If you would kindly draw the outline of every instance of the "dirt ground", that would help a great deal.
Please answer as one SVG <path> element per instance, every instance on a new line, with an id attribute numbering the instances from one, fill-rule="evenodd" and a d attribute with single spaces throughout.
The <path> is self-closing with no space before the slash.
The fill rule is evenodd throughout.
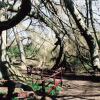
<path id="1" fill-rule="evenodd" d="M 98 77 L 94 77 L 86 75 L 70 75 L 64 74 L 63 78 L 62 79 L 63 83 L 62 88 L 62 90 L 59 94 L 59 95 L 51 97 L 46 96 L 46 100 L 100 100 L 100 74 Z M 35 100 L 45 100 L 40 98 L 42 97 L 38 95 L 37 97 L 39 97 Z M 0 92 L 1 91 L 6 90 L 4 89 L 1 88 Z M 33 75 L 34 77 L 36 76 L 34 75 Z M 57 78 L 56 80 L 58 80 Z"/>
<path id="2" fill-rule="evenodd" d="M 100 100 L 100 83 L 98 82 L 85 81 L 79 80 L 63 80 L 63 90 L 60 94 L 56 99 L 57 100 Z"/>
<path id="3" fill-rule="evenodd" d="M 46 100 L 100 100 L 100 74 L 97 75 L 97 77 L 92 76 L 87 74 L 83 75 L 66 74 L 63 75 L 63 87 L 62 85 L 63 90 L 59 93 L 60 94 L 54 97 L 46 97 Z M 39 100 L 41 100 L 40 98 Z"/>
<path id="4" fill-rule="evenodd" d="M 63 90 L 60 92 L 58 96 L 50 97 L 46 97 L 46 100 L 100 100 L 100 82 L 85 81 L 79 80 L 71 80 L 63 79 L 63 87 L 62 85 Z M 41 98 L 39 95 L 37 100 L 41 100 Z M 1 91 L 4 90 L 6 89 L 1 89 Z"/>
<path id="5" fill-rule="evenodd" d="M 62 85 L 63 90 L 60 92 L 58 96 L 50 97 L 46 97 L 46 100 L 100 100 L 100 83 L 98 82 L 91 82 L 87 81 L 75 80 L 63 80 L 63 87 Z M 40 98 L 42 97 L 40 97 L 37 99 L 39 100 L 43 100 L 43 99 L 38 99 Z"/>

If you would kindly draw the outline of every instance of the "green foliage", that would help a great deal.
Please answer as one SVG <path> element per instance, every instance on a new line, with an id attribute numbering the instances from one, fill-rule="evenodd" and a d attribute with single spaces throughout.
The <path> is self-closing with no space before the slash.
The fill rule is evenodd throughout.
<path id="1" fill-rule="evenodd" d="M 72 64 L 75 65 L 80 65 L 81 63 L 81 62 L 77 57 L 75 60 L 74 58 Z"/>
<path id="2" fill-rule="evenodd" d="M 20 100 L 16 97 L 15 97 L 13 98 L 11 99 L 13 100 Z"/>
<path id="3" fill-rule="evenodd" d="M 51 97 L 52 96 L 57 95 L 61 90 L 62 92 L 62 88 L 59 86 L 58 86 L 50 92 Z M 49 89 L 53 87 L 51 86 L 54 86 L 54 84 L 50 83 L 52 84 L 50 84 L 46 87 L 45 88 L 45 89 L 47 93 Z"/>
<path id="4" fill-rule="evenodd" d="M 4 1 L 0 1 L 0 9 L 4 7 L 7 7 L 7 5 Z"/>
<path id="5" fill-rule="evenodd" d="M 41 84 L 35 83 L 33 83 L 32 86 L 33 90 L 36 91 L 40 91 L 42 88 L 43 87 L 39 85 Z"/>
<path id="6" fill-rule="evenodd" d="M 16 46 L 12 46 L 14 47 L 10 47 L 8 50 L 8 54 L 10 57 L 11 58 L 16 58 L 20 56 L 20 52 L 18 47 Z M 25 46 L 24 48 L 26 55 L 26 57 L 29 57 L 33 55 L 33 56 L 37 54 L 36 53 L 38 52 L 38 49 L 34 48 L 36 49 L 32 48 L 32 46 L 30 44 L 29 46 Z"/>
<path id="7" fill-rule="evenodd" d="M 38 49 L 37 48 L 33 48 L 30 44 L 29 46 L 25 46 L 24 48 L 26 55 L 26 57 L 29 57 L 33 55 L 34 57 L 38 51 Z"/>
<path id="8" fill-rule="evenodd" d="M 8 53 L 11 58 L 14 57 L 15 58 L 20 56 L 20 54 L 19 50 L 17 46 L 14 46 L 8 49 Z"/>
<path id="9" fill-rule="evenodd" d="M 51 97 L 52 96 L 57 95 L 61 90 L 62 92 L 62 88 L 59 86 L 58 86 L 50 92 Z M 38 91 L 42 91 L 42 86 L 38 83 L 33 83 L 32 86 L 33 90 L 37 92 Z M 47 94 L 49 92 L 47 91 L 51 88 L 53 88 L 51 87 L 55 85 L 53 84 L 54 82 L 49 80 L 50 82 L 50 84 L 46 86 L 45 85 L 45 90 Z"/>

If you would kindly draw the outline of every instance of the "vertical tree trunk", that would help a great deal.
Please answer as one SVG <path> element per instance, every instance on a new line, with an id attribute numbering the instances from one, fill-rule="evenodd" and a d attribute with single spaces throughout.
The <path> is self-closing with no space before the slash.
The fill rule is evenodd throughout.
<path id="1" fill-rule="evenodd" d="M 99 69 L 100 71 L 100 63 L 98 51 L 98 47 L 96 42 L 94 38 L 90 32 L 87 28 L 84 21 L 83 21 L 82 17 L 77 9 L 74 4 L 72 0 L 64 0 L 65 5 L 66 9 L 68 9 L 76 23 L 76 24 L 80 31 L 82 36 L 84 37 L 89 47 L 90 51 L 91 59 L 91 63 L 94 70 L 97 69 Z"/>
<path id="2" fill-rule="evenodd" d="M 26 79 L 25 81 L 25 77 L 23 77 L 23 76 L 14 66 L 10 65 L 9 60 L 6 49 L 6 44 L 7 36 L 6 38 L 7 34 L 6 36 L 6 31 L 3 31 L 2 35 L 1 33 L 1 37 L 0 52 L 0 69 L 1 73 L 0 74 L 0 78 L 6 80 L 6 83 L 5 84 L 8 88 L 8 92 L 7 97 L 6 95 L 7 100 L 11 100 L 12 98 L 15 87 L 15 85 L 16 83 L 12 81 L 9 80 L 16 79 L 18 80 L 19 78 L 19 81 L 24 81 L 25 83 Z M 26 88 L 26 86 L 29 90 L 31 88 L 27 85 L 23 86 Z"/>
<path id="3" fill-rule="evenodd" d="M 89 1 L 89 10 L 91 23 L 94 35 L 98 45 L 99 49 L 100 49 L 99 41 L 97 36 L 97 32 L 96 32 L 94 20 L 93 16 L 92 3 L 94 1 L 90 0 Z"/>
<path id="4" fill-rule="evenodd" d="M 1 73 L 0 74 L 0 78 L 2 78 L 8 80 L 12 78 L 18 79 L 22 81 L 25 81 L 25 78 L 23 76 L 14 66 L 10 65 L 9 59 L 7 54 L 6 47 L 6 39 L 7 39 L 6 35 L 6 31 L 3 31 L 3 34 L 1 34 L 0 49 L 0 69 Z"/>
<path id="5" fill-rule="evenodd" d="M 1 52 L 2 50 L 0 57 L 1 61 L 6 61 L 6 41 L 7 43 L 6 38 L 6 31 L 1 32 L 3 33 L 1 36 Z"/>
<path id="6" fill-rule="evenodd" d="M 19 36 L 20 35 L 15 33 L 15 36 L 17 43 L 20 53 L 20 57 L 22 65 L 22 67 L 21 68 L 25 70 L 26 69 L 26 65 L 25 67 L 26 64 L 26 61 L 24 49 L 21 39 L 21 37 Z"/>
<path id="7" fill-rule="evenodd" d="M 1 32 L 4 34 L 1 34 L 0 47 L 0 68 L 1 74 L 0 78 L 9 79 L 7 73 L 8 73 L 6 67 L 5 69 L 5 65 L 3 68 L 3 66 L 6 61 L 6 31 Z"/>

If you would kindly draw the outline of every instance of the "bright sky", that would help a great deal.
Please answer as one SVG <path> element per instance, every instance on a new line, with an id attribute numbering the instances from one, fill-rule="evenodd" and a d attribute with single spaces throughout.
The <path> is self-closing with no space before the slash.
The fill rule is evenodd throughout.
<path id="1" fill-rule="evenodd" d="M 35 26 L 31 28 L 34 29 L 36 32 L 40 32 L 46 36 L 48 36 L 49 38 L 53 36 L 54 37 L 54 34 L 52 34 L 53 33 L 53 31 L 46 27 L 44 28 L 44 30 L 42 29 L 42 27 L 39 27 L 39 26 Z M 94 13 L 94 18 L 99 19 L 97 20 L 100 23 L 100 0 L 95 0 L 93 1 L 93 11 L 97 13 Z M 80 11 L 83 11 L 85 13 L 85 0 L 74 0 L 77 7 L 78 6 L 79 9 L 80 9 Z M 23 26 L 26 27 L 29 25 L 29 22 L 31 22 L 29 20 L 28 21 L 25 21 L 23 22 Z M 65 17 L 65 14 L 62 13 L 63 14 L 59 13 L 60 17 L 65 18 L 66 21 L 67 17 Z M 100 27 L 100 25 L 98 25 L 96 24 L 96 28 L 100 31 L 100 28 L 99 27 Z M 45 13 L 47 12 L 44 9 L 42 10 Z M 23 35 L 25 36 L 25 32 L 23 32 Z M 34 23 L 36 23 L 36 20 L 34 20 Z M 59 0 L 55 0 L 57 2 L 58 1 L 59 2 Z M 35 24 L 35 25 L 39 25 L 39 24 Z M 35 0 L 35 1 L 38 1 L 38 0 Z M 51 35 L 53 35 L 51 36 Z M 60 8 L 59 8 L 60 9 Z M 61 12 L 61 11 L 60 11 Z"/>
<path id="2" fill-rule="evenodd" d="M 99 24 L 96 24 L 96 27 L 99 32 L 100 30 L 100 0 L 94 0 L 92 1 L 93 5 L 92 8 L 93 6 L 93 12 L 94 12 L 93 16 L 96 20 L 97 18 L 97 20 Z M 82 10 L 84 15 L 85 11 L 85 0 L 74 0 L 74 1 L 76 5 L 80 10 L 81 12 Z"/>

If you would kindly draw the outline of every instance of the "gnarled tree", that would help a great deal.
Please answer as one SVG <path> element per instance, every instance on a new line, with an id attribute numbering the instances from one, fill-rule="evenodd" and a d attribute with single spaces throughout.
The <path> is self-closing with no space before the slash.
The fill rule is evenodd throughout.
<path id="1" fill-rule="evenodd" d="M 9 64 L 9 61 L 5 52 L 7 51 L 5 51 L 6 49 L 6 44 L 5 45 L 4 40 L 5 42 L 7 41 L 3 39 L 7 39 L 5 37 L 6 35 L 5 30 L 12 28 L 22 21 L 30 12 L 31 10 L 31 1 L 29 0 L 22 0 L 21 3 L 20 9 L 19 10 L 17 14 L 12 17 L 12 18 L 5 21 L 0 21 L 0 35 L 2 35 L 1 38 L 0 54 L 1 57 L 0 58 L 1 58 L 0 61 L 0 69 L 2 76 L 5 80 L 9 80 L 14 78 L 17 79 L 22 80 L 20 81 L 25 81 L 25 79 L 21 73 L 13 66 Z M 8 94 L 10 98 L 11 93 L 10 93 L 12 90 L 11 88 L 8 88 Z M 13 88 L 16 86 L 11 87 Z M 11 89 L 11 91 L 9 90 Z"/>
<path id="2" fill-rule="evenodd" d="M 88 29 L 86 25 L 85 24 L 85 23 L 82 18 L 81 15 L 75 6 L 73 1 L 71 0 L 64 0 L 65 8 L 68 9 L 76 23 L 76 24 L 79 29 L 81 34 L 85 39 L 88 45 L 90 50 L 91 60 L 92 67 L 95 69 L 93 70 L 98 69 L 100 70 L 100 63 L 98 51 L 98 47 L 96 42 L 90 31 Z"/>

